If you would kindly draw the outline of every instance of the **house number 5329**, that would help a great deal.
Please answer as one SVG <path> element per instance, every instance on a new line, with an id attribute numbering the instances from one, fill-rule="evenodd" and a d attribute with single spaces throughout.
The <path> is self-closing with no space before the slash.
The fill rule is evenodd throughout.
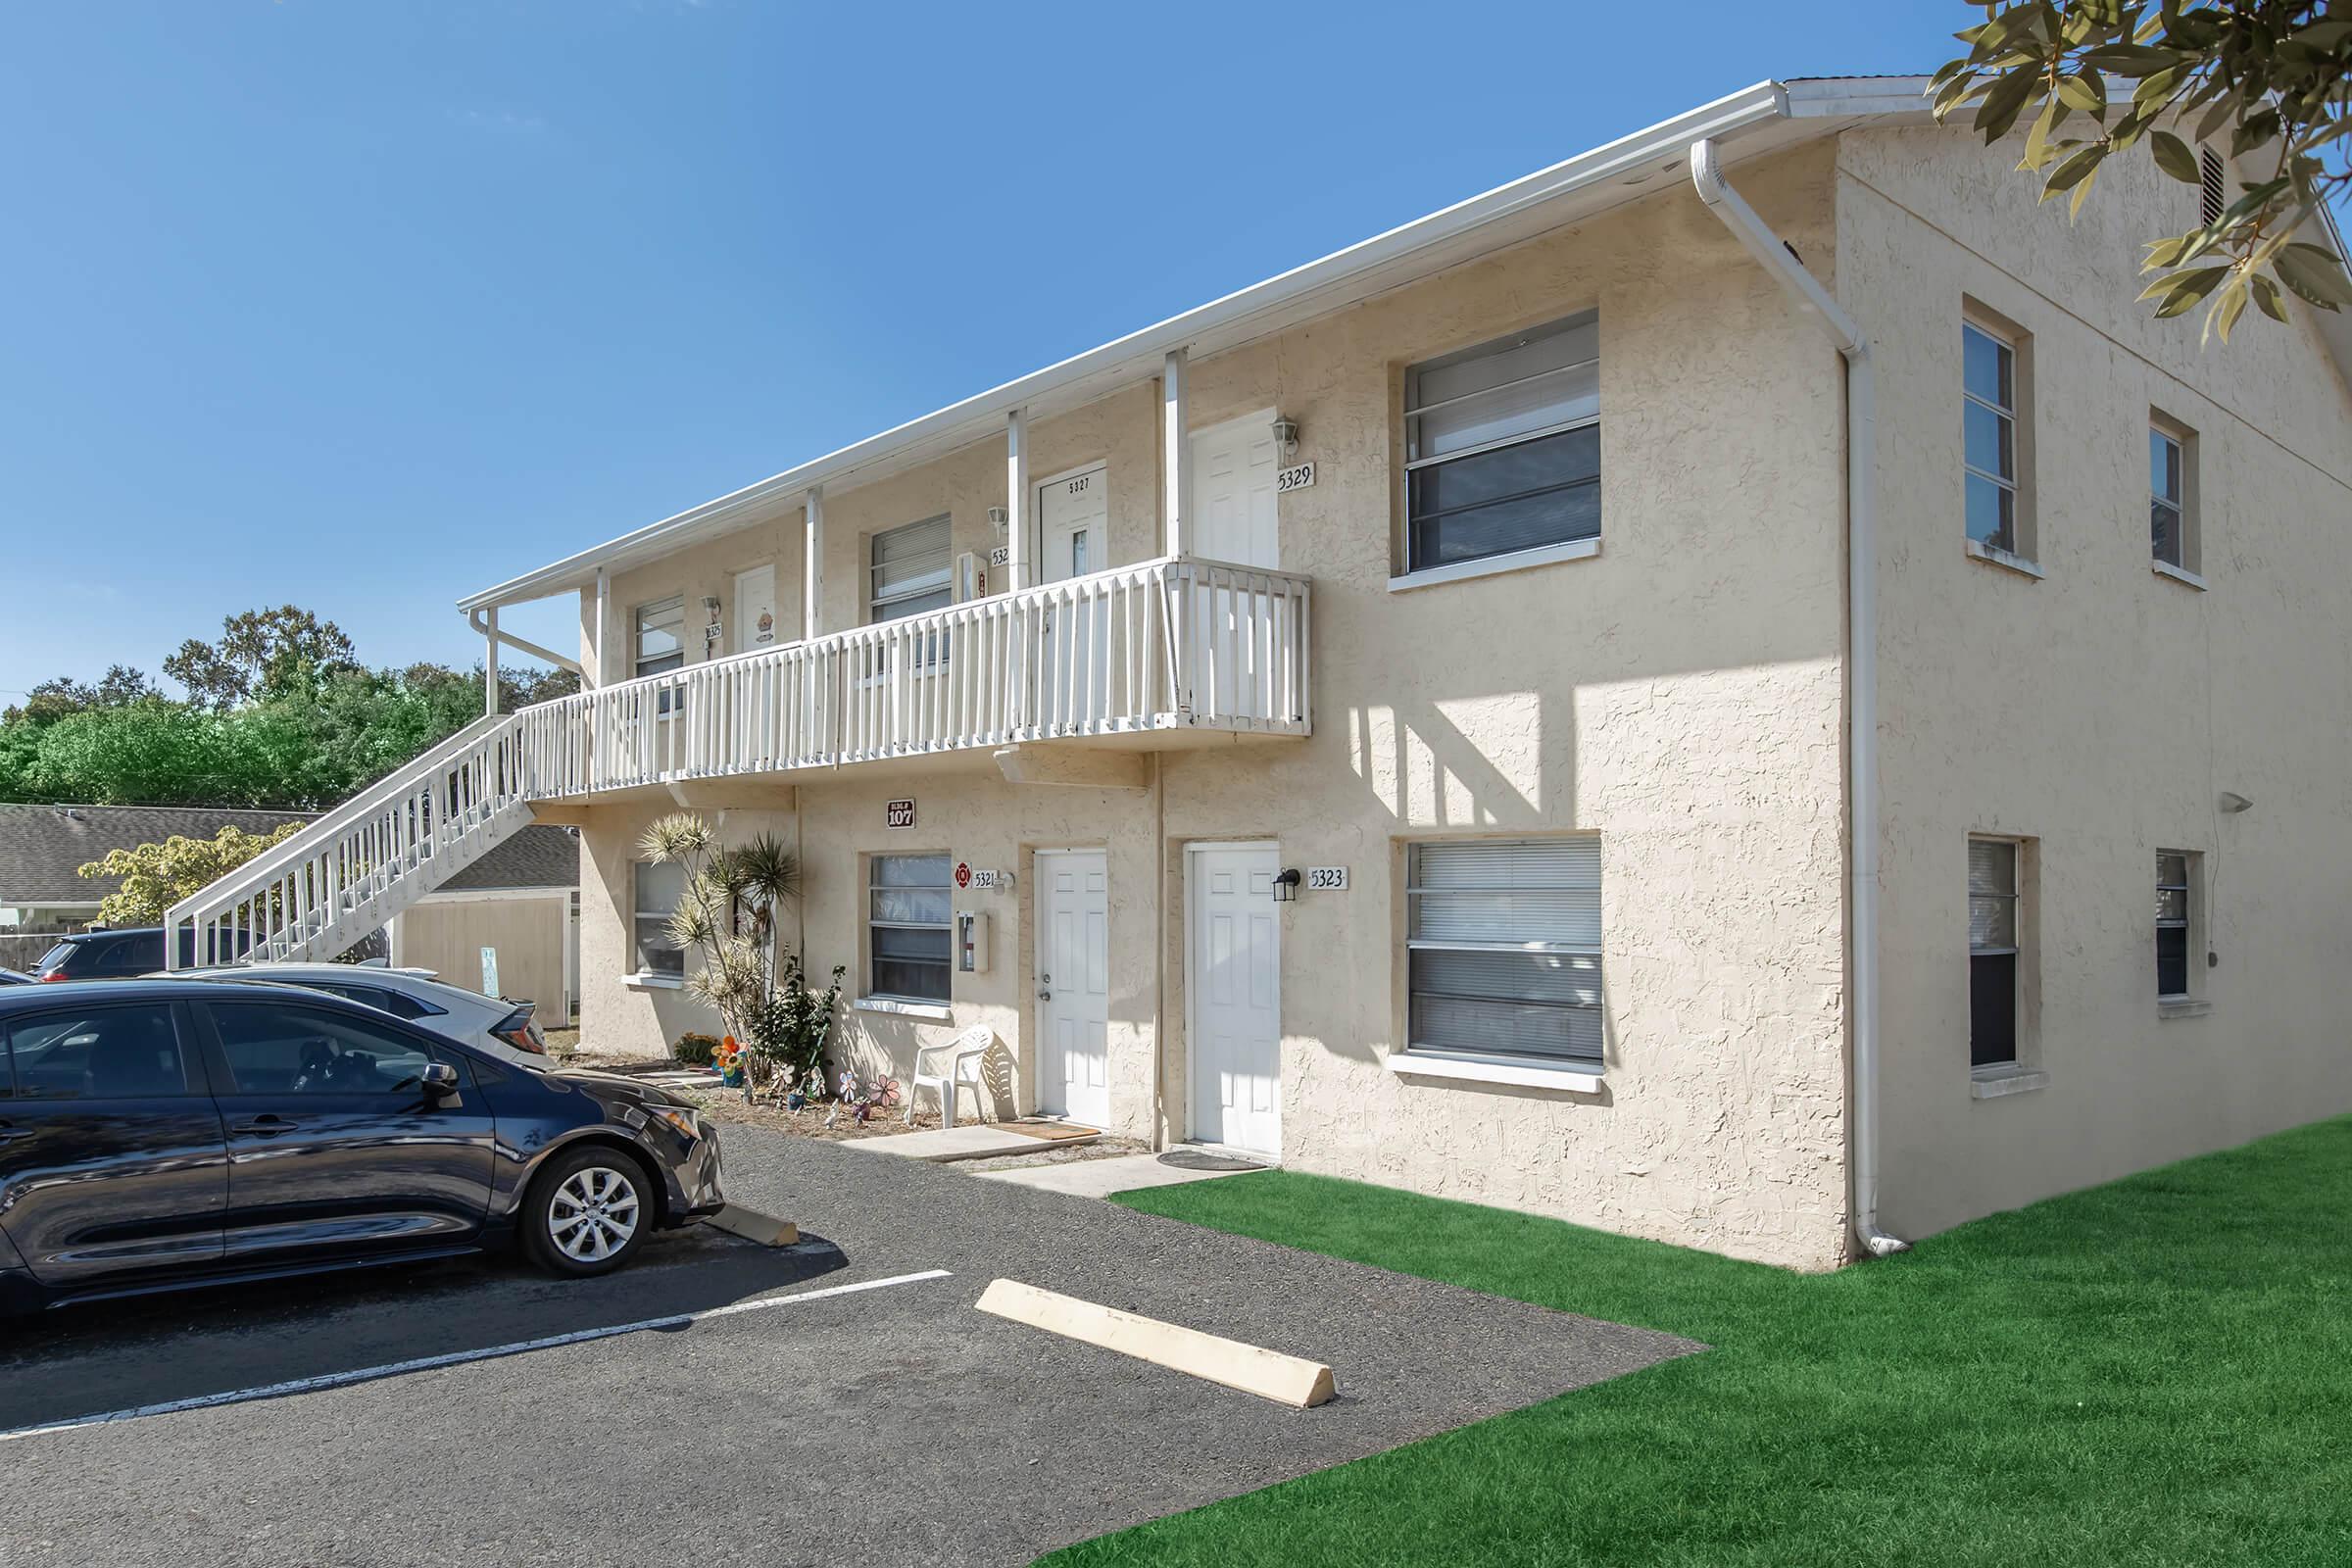
<path id="1" fill-rule="evenodd" d="M 1311 462 L 1279 470 L 1277 475 L 1276 488 L 1278 494 L 1311 487 L 1315 481 L 1314 466 Z"/>

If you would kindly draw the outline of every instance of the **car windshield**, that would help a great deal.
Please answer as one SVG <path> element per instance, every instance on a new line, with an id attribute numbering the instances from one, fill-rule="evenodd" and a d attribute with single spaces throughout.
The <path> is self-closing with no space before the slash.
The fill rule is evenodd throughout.
<path id="1" fill-rule="evenodd" d="M 62 966 L 74 954 L 77 945 L 71 942 L 61 942 L 46 953 L 39 961 L 38 968 L 46 970 Z"/>

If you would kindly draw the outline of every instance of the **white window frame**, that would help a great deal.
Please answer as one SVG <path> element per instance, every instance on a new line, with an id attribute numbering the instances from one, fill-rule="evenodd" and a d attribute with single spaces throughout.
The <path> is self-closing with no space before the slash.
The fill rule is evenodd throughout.
<path id="1" fill-rule="evenodd" d="M 1540 380 L 1591 368 L 1597 374 L 1601 360 L 1597 309 L 1584 311 L 1520 331 L 1415 363 L 1406 368 L 1403 385 L 1404 475 L 1402 559 L 1405 569 L 1392 578 L 1393 588 L 1405 588 L 1597 554 L 1605 522 L 1591 535 L 1555 540 L 1454 562 L 1422 564 L 1414 556 L 1413 475 L 1425 469 L 1601 424 L 1601 411 L 1438 455 L 1421 455 L 1418 422 L 1426 414 Z M 1416 392 L 1421 374 L 1507 351 L 1536 336 L 1573 330 L 1589 323 L 1594 325 L 1596 346 L 1592 356 L 1455 397 L 1422 404 Z M 1597 490 L 1600 481 L 1597 472 L 1592 482 Z"/>
<path id="2" fill-rule="evenodd" d="M 2160 1004 L 2174 1005 L 2195 1002 L 2199 996 L 2197 956 L 2200 945 L 2197 936 L 2201 901 L 2198 890 L 2201 857 L 2198 852 L 2179 849 L 2160 849 L 2156 852 L 2158 906 L 2156 921 L 2159 972 L 2161 977 L 2161 933 L 2174 929 L 2182 932 L 2182 977 L 2184 989 L 2179 992 L 2164 992 L 2159 977 L 2157 998 Z M 2162 895 L 2168 892 L 2180 893 L 2181 913 L 2178 918 L 2169 918 L 2162 913 Z M 2181 861 L 2181 880 L 2169 884 L 2164 878 L 2164 860 L 2175 858 Z"/>
<path id="3" fill-rule="evenodd" d="M 683 593 L 638 605 L 632 612 L 632 676 L 637 679 L 684 668 L 686 662 L 685 603 Z M 673 609 L 677 612 L 676 633 L 679 648 L 673 653 L 648 657 L 643 652 L 649 615 L 662 613 Z"/>
<path id="4" fill-rule="evenodd" d="M 1993 834 L 1969 834 L 1969 849 L 1981 844 L 2003 847 L 2009 855 L 2009 888 L 2005 894 L 1978 894 L 1971 879 L 1964 878 L 1967 907 L 1968 953 L 1970 960 L 1969 1059 L 1972 1073 L 2001 1075 L 2023 1070 L 2028 1050 L 2025 1004 L 2027 924 L 2025 841 Z M 2003 1060 L 1977 1061 L 1974 1008 L 1976 958 L 2005 956 L 2011 959 L 2010 1032 L 2011 1055 Z M 2010 946 L 1980 946 L 1974 938 L 1974 904 L 1981 898 L 2002 898 L 2009 902 Z"/>
<path id="5" fill-rule="evenodd" d="M 891 1003 L 921 1006 L 948 1006 L 953 1001 L 955 966 L 953 852 L 942 850 L 894 851 L 867 855 L 865 882 L 868 896 L 864 919 L 866 956 L 865 986 L 859 1001 Z M 948 938 L 947 954 L 942 961 L 946 989 L 937 997 L 880 990 L 876 983 L 876 958 L 873 934 L 878 929 L 940 931 Z M 947 895 L 951 912 L 945 922 L 878 920 L 874 917 L 872 900 L 877 891 L 930 890 L 934 884 L 884 884 L 878 879 L 880 866 L 887 861 L 906 859 L 939 859 L 947 866 L 936 888 Z"/>
<path id="6" fill-rule="evenodd" d="M 1962 515 L 1964 534 L 1968 544 L 1994 558 L 2030 559 L 2024 547 L 2026 500 L 2021 479 L 2024 454 L 2021 410 L 2023 356 L 2016 337 L 1971 315 L 1963 318 L 1962 390 L 1964 407 L 1962 455 L 1964 474 Z M 1980 541 L 1967 534 L 1966 476 L 1974 476 L 1994 484 L 2009 499 L 2006 541 Z M 2006 432 L 2010 473 L 2003 474 L 1984 469 L 1967 461 L 1965 409 L 1971 405 L 1988 410 Z M 1994 345 L 2006 361 L 2009 402 L 2006 406 L 1980 396 L 1968 387 L 1966 374 L 1967 339 L 1972 333 Z"/>
<path id="7" fill-rule="evenodd" d="M 2160 575 L 2201 590 L 2207 586 L 2202 575 L 2202 527 L 2199 474 L 2199 440 L 2196 430 L 2153 408 L 2149 416 L 2150 456 L 2151 569 Z M 2178 494 L 2169 497 L 2157 490 L 2152 469 L 2157 442 L 2168 444 L 2177 457 Z M 2175 514 L 2174 531 L 2180 559 L 2172 562 L 2156 551 L 2153 536 L 2153 513 L 2157 507 L 2169 507 Z"/>
<path id="8" fill-rule="evenodd" d="M 635 974 L 645 978 L 677 980 L 684 976 L 686 955 L 683 949 L 665 945 L 650 949 L 644 939 L 644 923 L 649 920 L 659 920 L 665 923 L 675 911 L 675 905 L 668 910 L 652 910 L 645 908 L 642 891 L 645 870 L 657 862 L 640 859 L 632 861 L 630 882 L 631 927 L 631 948 Z M 649 956 L 656 952 L 676 954 L 675 968 L 649 962 Z M 681 880 L 685 874 L 680 866 Z"/>
<path id="9" fill-rule="evenodd" d="M 1483 942 L 1420 937 L 1419 901 L 1430 895 L 1524 890 L 1464 887 L 1424 888 L 1421 879 L 1421 855 L 1428 850 L 1441 850 L 1469 841 L 1497 849 L 1513 844 L 1559 842 L 1532 835 L 1521 839 L 1479 841 L 1431 839 L 1404 845 L 1405 1049 L 1391 1064 L 1393 1070 L 1408 1075 L 1426 1067 L 1426 1076 L 1481 1079 L 1496 1082 L 1537 1082 L 1533 1076 L 1512 1077 L 1472 1069 L 1494 1067 L 1524 1075 L 1556 1074 L 1569 1078 L 1596 1079 L 1604 1070 L 1606 1048 L 1606 988 L 1601 946 L 1545 941 Z M 1508 1051 L 1469 1051 L 1414 1039 L 1411 956 L 1414 952 L 1537 953 L 1591 959 L 1596 1000 L 1592 1007 L 1601 1036 L 1601 1054 L 1590 1056 Z M 1463 1063 L 1463 1071 L 1447 1068 L 1445 1063 Z M 1592 835 L 1565 836 L 1590 843 Z"/>
<path id="10" fill-rule="evenodd" d="M 955 555 L 952 514 L 943 514 L 921 518 L 874 533 L 869 537 L 865 568 L 869 624 L 879 624 L 910 615 L 935 612 L 929 611 L 896 612 L 895 607 L 939 593 L 939 587 L 882 593 L 877 590 L 875 581 L 885 541 L 923 529 L 939 528 L 945 540 L 936 552 L 938 567 L 946 573 L 945 585 L 951 607 L 955 601 Z"/>

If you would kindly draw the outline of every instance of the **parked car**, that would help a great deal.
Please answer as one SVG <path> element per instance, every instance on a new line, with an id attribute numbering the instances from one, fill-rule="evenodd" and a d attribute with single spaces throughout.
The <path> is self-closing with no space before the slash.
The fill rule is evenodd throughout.
<path id="1" fill-rule="evenodd" d="M 165 968 L 165 931 L 159 927 L 105 929 L 66 935 L 38 960 L 36 979 L 46 982 L 136 978 L 154 973 Z M 194 930 L 182 929 L 179 948 L 183 964 L 193 964 L 195 942 Z M 241 933 L 229 933 L 226 940 L 235 942 L 241 954 L 248 939 Z"/>
<path id="2" fill-rule="evenodd" d="M 17 987 L 0 993 L 0 1304 L 18 1308 L 212 1283 L 433 1257 L 513 1246 L 558 1276 L 599 1275 L 624 1263 L 653 1232 L 722 1207 L 716 1133 L 696 1106 L 648 1084 L 586 1072 L 519 1070 L 478 1050 L 339 997 L 273 984 L 214 979 Z"/>
<path id="3" fill-rule="evenodd" d="M 12 969 L 0 968 L 0 986 L 19 985 L 35 983 L 35 977 Z"/>
<path id="4" fill-rule="evenodd" d="M 382 1010 L 521 1065 L 543 1070 L 551 1065 L 533 1002 L 495 998 L 439 981 L 433 970 L 366 963 L 274 962 L 182 971 L 165 978 L 223 979 L 290 984 L 327 992 Z"/>

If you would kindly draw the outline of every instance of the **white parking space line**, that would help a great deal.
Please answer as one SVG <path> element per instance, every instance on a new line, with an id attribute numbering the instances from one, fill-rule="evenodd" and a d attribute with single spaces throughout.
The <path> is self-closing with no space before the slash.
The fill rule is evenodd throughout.
<path id="1" fill-rule="evenodd" d="M 325 1390 L 411 1373 L 498 1358 L 648 1331 L 683 1328 L 704 1321 L 951 1276 L 951 1270 L 930 1270 L 748 1300 L 701 1310 L 389 1363 L 0 1431 L 0 1443 L 135 1419 Z"/>

